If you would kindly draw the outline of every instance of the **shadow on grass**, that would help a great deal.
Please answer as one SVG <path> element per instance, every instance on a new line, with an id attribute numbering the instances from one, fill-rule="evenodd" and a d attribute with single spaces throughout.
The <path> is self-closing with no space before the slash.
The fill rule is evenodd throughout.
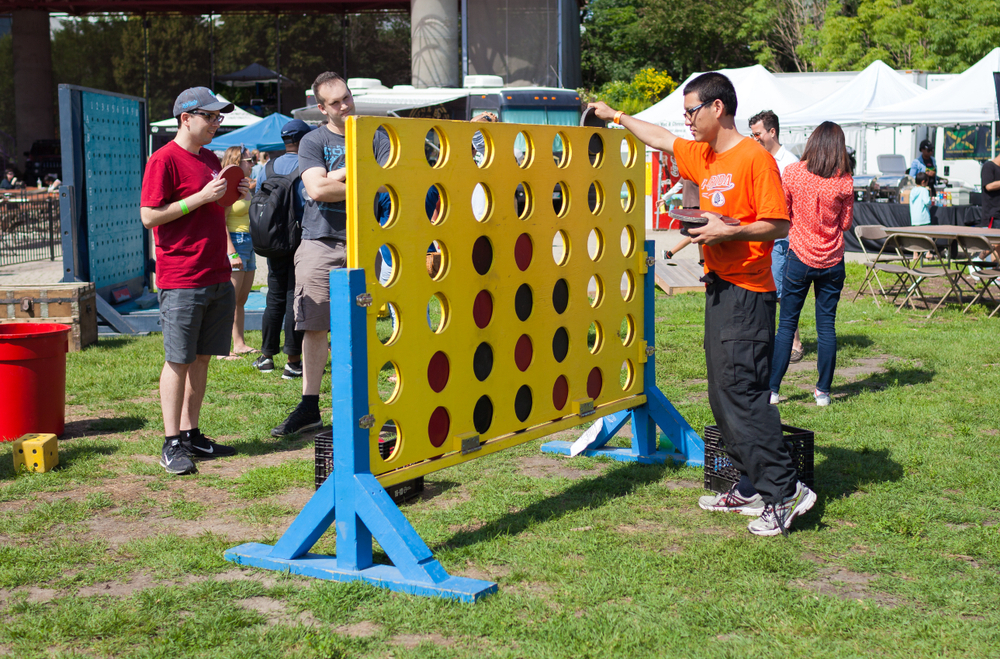
<path id="1" fill-rule="evenodd" d="M 843 334 L 837 333 L 837 343 L 839 350 L 848 347 L 866 348 L 871 346 L 875 343 L 867 336 L 854 334 Z M 818 349 L 818 344 L 816 340 L 807 339 L 803 339 L 802 344 L 806 354 L 816 356 Z"/>
<path id="2" fill-rule="evenodd" d="M 868 391 L 880 391 L 892 386 L 904 386 L 930 383 L 937 372 L 933 369 L 927 368 L 905 368 L 899 369 L 890 367 L 887 371 L 872 374 L 864 379 L 833 387 L 833 395 L 841 400 L 853 397 Z"/>
<path id="3" fill-rule="evenodd" d="M 609 469 L 601 476 L 580 481 L 558 494 L 535 503 L 517 512 L 508 514 L 475 530 L 457 532 L 453 537 L 442 545 L 452 548 L 457 548 L 487 541 L 499 535 L 516 535 L 529 529 L 536 524 L 557 519 L 568 513 L 583 509 L 600 507 L 607 501 L 625 496 L 639 488 L 661 480 L 666 472 L 678 471 L 679 467 L 671 463 L 666 465 L 623 464 Z"/>
<path id="4" fill-rule="evenodd" d="M 149 422 L 146 418 L 135 416 L 127 416 L 123 417 L 86 419 L 66 422 L 64 432 L 60 437 L 62 440 L 81 437 L 106 434 L 138 431 L 145 428 Z"/>
<path id="5" fill-rule="evenodd" d="M 816 506 L 795 526 L 801 528 L 821 528 L 829 525 L 821 522 L 827 501 L 851 496 L 863 491 L 864 486 L 873 483 L 899 481 L 904 475 L 903 466 L 890 458 L 888 449 L 873 450 L 863 447 L 857 450 L 827 446 L 816 446 L 815 451 L 826 458 L 815 471 L 816 479 L 815 487 L 818 497 Z"/>
<path id="6" fill-rule="evenodd" d="M 122 336 L 99 336 L 96 344 L 93 344 L 93 347 L 98 347 L 102 349 L 114 349 L 123 347 L 132 343 L 136 340 L 136 337 Z M 89 347 L 84 350 L 90 350 L 90 345 Z"/>

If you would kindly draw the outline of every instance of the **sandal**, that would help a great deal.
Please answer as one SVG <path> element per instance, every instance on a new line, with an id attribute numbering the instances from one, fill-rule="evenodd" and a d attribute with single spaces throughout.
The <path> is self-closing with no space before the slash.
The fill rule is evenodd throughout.
<path id="1" fill-rule="evenodd" d="M 251 347 L 248 347 L 247 350 L 241 351 L 234 351 L 230 354 L 241 356 L 258 353 L 261 351 Z"/>
<path id="2" fill-rule="evenodd" d="M 236 361 L 241 359 L 242 355 L 234 353 L 230 353 L 229 355 L 216 355 L 216 360 Z"/>
<path id="3" fill-rule="evenodd" d="M 804 355 L 802 350 L 797 350 L 793 349 L 790 354 L 789 363 L 797 363 L 802 360 Z"/>

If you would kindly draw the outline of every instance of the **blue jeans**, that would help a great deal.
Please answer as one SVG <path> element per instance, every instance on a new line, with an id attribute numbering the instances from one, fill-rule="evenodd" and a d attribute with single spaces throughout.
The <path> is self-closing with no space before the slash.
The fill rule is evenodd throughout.
<path id="1" fill-rule="evenodd" d="M 776 287 L 777 300 L 781 300 L 783 293 L 783 285 L 785 274 L 787 270 L 787 255 L 789 251 L 789 239 L 775 239 L 772 251 L 772 274 Z"/>
<path id="2" fill-rule="evenodd" d="M 798 326 L 800 314 L 811 286 L 815 286 L 815 313 L 818 342 L 818 365 L 819 377 L 815 388 L 824 393 L 830 392 L 836 360 L 837 344 L 835 325 L 837 307 L 845 281 L 845 268 L 843 260 L 830 268 L 812 268 L 801 262 L 793 250 L 788 250 L 786 271 L 780 308 L 779 323 L 772 358 L 770 388 L 772 392 L 779 392 L 782 379 L 788 367 L 794 334 Z"/>

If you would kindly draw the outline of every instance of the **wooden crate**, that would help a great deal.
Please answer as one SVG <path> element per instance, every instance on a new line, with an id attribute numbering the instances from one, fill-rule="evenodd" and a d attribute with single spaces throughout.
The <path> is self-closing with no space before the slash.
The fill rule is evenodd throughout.
<path id="1" fill-rule="evenodd" d="M 98 334 L 95 284 L 87 282 L 44 284 L 33 286 L 0 287 L 0 322 L 48 322 L 65 324 L 73 327 L 69 337 L 69 352 L 75 352 L 97 342 Z"/>

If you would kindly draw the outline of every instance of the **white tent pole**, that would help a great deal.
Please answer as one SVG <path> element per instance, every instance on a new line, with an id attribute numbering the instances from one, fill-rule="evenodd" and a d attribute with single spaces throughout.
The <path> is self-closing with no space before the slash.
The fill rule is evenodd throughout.
<path id="1" fill-rule="evenodd" d="M 862 167 L 861 175 L 867 175 L 867 134 L 867 124 L 862 122 L 861 129 L 861 169 Z"/>

